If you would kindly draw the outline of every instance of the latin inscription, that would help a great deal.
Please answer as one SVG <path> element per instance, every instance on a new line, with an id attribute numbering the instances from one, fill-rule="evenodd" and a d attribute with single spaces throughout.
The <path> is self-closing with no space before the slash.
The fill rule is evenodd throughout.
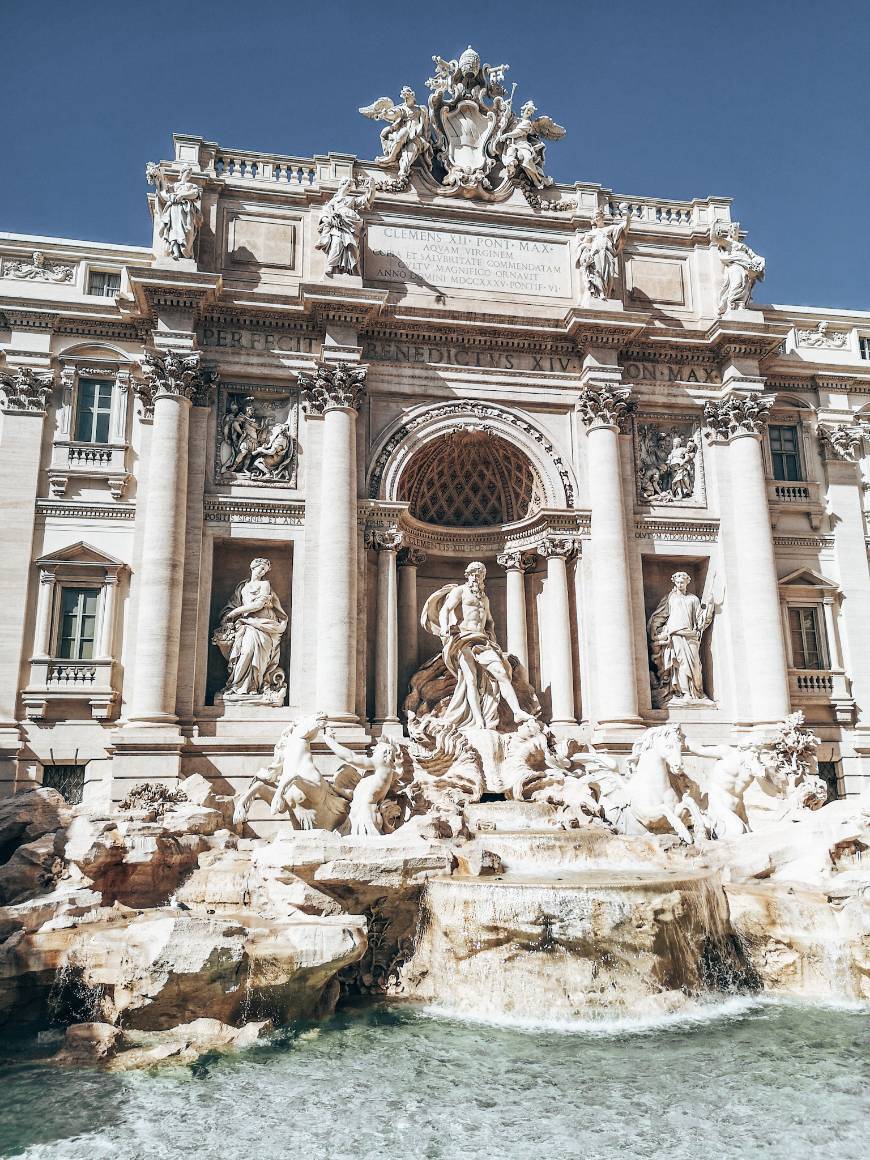
<path id="1" fill-rule="evenodd" d="M 430 289 L 454 288 L 515 293 L 546 297 L 571 297 L 570 255 L 567 243 L 431 229 L 372 224 L 367 231 L 365 279 L 415 285 Z"/>
<path id="2" fill-rule="evenodd" d="M 309 337 L 239 328 L 204 327 L 201 332 L 201 342 L 202 346 L 256 351 L 310 354 L 314 352 L 314 340 Z"/>

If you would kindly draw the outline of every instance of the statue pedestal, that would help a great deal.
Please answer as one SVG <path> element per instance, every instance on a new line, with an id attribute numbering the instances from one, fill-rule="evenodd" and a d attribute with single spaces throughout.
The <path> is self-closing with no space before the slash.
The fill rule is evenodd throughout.
<path id="1" fill-rule="evenodd" d="M 197 272 L 198 268 L 196 260 L 191 258 L 186 258 L 176 259 L 168 255 L 156 256 L 152 264 L 151 268 L 156 270 L 165 269 L 176 271 L 184 271 Z"/>

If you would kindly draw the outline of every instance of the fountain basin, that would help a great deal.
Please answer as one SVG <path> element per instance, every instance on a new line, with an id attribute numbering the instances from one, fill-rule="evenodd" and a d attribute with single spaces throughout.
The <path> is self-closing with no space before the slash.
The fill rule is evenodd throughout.
<path id="1" fill-rule="evenodd" d="M 677 1010 L 695 995 L 741 982 L 747 973 L 730 930 L 727 902 L 717 873 L 706 870 L 615 870 L 608 868 L 565 871 L 534 876 L 511 873 L 485 879 L 459 875 L 431 880 L 425 890 L 419 937 L 414 954 L 402 971 L 406 994 L 444 1009 L 484 1019 L 511 1017 L 539 1021 L 587 1018 L 599 1011 L 609 1016 Z"/>

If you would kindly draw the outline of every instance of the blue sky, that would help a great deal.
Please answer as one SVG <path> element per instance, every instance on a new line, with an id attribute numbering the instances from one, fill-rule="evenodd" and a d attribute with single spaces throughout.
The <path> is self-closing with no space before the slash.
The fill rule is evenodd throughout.
<path id="1" fill-rule="evenodd" d="M 455 57 L 470 41 L 490 63 L 509 62 L 518 100 L 528 98 L 568 129 L 568 137 L 548 149 L 549 170 L 559 181 L 592 180 L 622 193 L 684 198 L 717 194 L 734 197 L 733 214 L 749 232 L 749 243 L 768 259 L 768 276 L 755 295 L 759 301 L 870 309 L 870 0 L 693 2 L 681 0 L 533 4 L 438 1 L 424 5 L 256 0 L 121 3 L 102 0 L 0 0 L 3 35 L 0 230 L 140 244 L 150 241 L 144 163 L 171 155 L 172 131 L 196 133 L 230 147 L 308 155 L 333 150 L 375 156 L 378 128 L 358 115 L 357 108 L 408 83 L 423 95 L 433 53 Z"/>

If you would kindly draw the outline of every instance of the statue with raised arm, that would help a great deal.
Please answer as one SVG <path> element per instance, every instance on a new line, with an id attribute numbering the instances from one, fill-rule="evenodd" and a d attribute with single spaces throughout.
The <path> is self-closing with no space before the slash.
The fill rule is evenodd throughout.
<path id="1" fill-rule="evenodd" d="M 505 106 L 507 116 L 503 116 L 501 130 L 495 142 L 495 151 L 501 153 L 501 159 L 509 176 L 514 178 L 521 173 L 525 175 L 535 188 L 541 190 L 553 184 L 553 179 L 544 173 L 545 140 L 561 140 L 566 134 L 566 130 L 547 116 L 535 117 L 536 107 L 531 100 L 521 106 L 519 119 L 511 113 L 509 101 Z"/>
<path id="2" fill-rule="evenodd" d="M 322 829 L 331 831 L 341 829 L 347 820 L 353 789 L 358 779 L 358 772 L 343 766 L 330 781 L 316 766 L 311 747 L 321 734 L 328 745 L 332 739 L 326 727 L 327 715 L 320 711 L 315 716 L 303 718 L 287 727 L 281 739 L 280 770 L 271 803 L 271 814 L 276 817 L 286 811 L 294 828 L 303 830 Z"/>
<path id="3" fill-rule="evenodd" d="M 401 104 L 396 104 L 388 97 L 381 97 L 371 105 L 358 109 L 362 115 L 373 120 L 383 120 L 388 122 L 380 134 L 382 154 L 375 161 L 388 165 L 397 164 L 399 179 L 404 181 L 414 163 L 418 158 L 427 169 L 431 166 L 432 147 L 430 139 L 430 121 L 428 107 L 417 105 L 415 92 L 406 85 L 401 91 Z"/>
<path id="4" fill-rule="evenodd" d="M 354 788 L 349 810 L 349 832 L 351 836 L 381 836 L 385 830 L 385 820 L 382 810 L 382 806 L 396 782 L 401 770 L 401 747 L 398 742 L 390 738 L 382 737 L 375 746 L 370 757 L 356 753 L 339 744 L 327 731 L 324 740 L 333 753 L 362 775 Z"/>
<path id="5" fill-rule="evenodd" d="M 618 271 L 619 257 L 623 249 L 630 226 L 630 218 L 625 205 L 620 205 L 624 217 L 608 225 L 603 209 L 599 208 L 594 213 L 590 227 L 586 232 L 577 231 L 578 245 L 577 266 L 581 269 L 588 295 L 594 299 L 608 299 L 613 297 L 615 282 Z"/>
<path id="6" fill-rule="evenodd" d="M 734 837 L 747 832 L 751 829 L 745 802 L 746 792 L 754 781 L 770 798 L 783 798 L 786 787 L 785 777 L 777 770 L 776 755 L 763 739 L 748 737 L 741 740 L 737 746 L 696 744 L 685 751 L 690 755 L 713 758 L 714 765 L 706 786 L 707 798 L 706 812 L 711 828 L 711 836 L 721 839 Z"/>
<path id="7" fill-rule="evenodd" d="M 281 639 L 287 627 L 288 619 L 267 578 L 272 563 L 266 558 L 256 558 L 250 564 L 250 579 L 239 583 L 230 601 L 221 612 L 219 623 L 212 640 L 227 661 L 228 667 L 227 683 L 218 695 L 225 700 L 256 699 L 275 705 L 283 704 L 286 694 L 286 677 L 278 662 Z"/>
<path id="8" fill-rule="evenodd" d="M 672 590 L 664 596 L 648 621 L 648 631 L 652 659 L 657 675 L 656 699 L 659 705 L 671 700 L 694 701 L 705 700 L 700 652 L 702 636 L 713 619 L 713 605 L 702 605 L 697 596 L 688 592 L 691 579 L 687 572 L 679 571 L 671 576 Z"/>
<path id="9" fill-rule="evenodd" d="M 167 187 L 158 166 L 150 162 L 146 169 L 147 179 L 156 186 L 157 211 L 159 215 L 159 235 L 163 241 L 166 253 L 176 260 L 194 258 L 194 244 L 203 219 L 201 204 L 202 191 L 200 187 L 189 180 L 193 168 L 187 164 L 182 165 L 178 178 L 173 185 Z"/>
<path id="10" fill-rule="evenodd" d="M 363 223 L 363 213 L 371 206 L 375 190 L 373 183 L 367 178 L 361 187 L 357 187 L 353 176 L 342 180 L 336 192 L 321 212 L 318 225 L 319 240 L 315 247 L 326 254 L 325 275 L 330 276 L 336 271 L 341 274 L 355 275 L 360 273 L 360 246 Z"/>
<path id="11" fill-rule="evenodd" d="M 497 729 L 501 701 L 508 706 L 517 723 L 534 716 L 522 708 L 512 681 L 513 670 L 510 661 L 497 643 L 489 599 L 485 590 L 486 567 L 480 562 L 472 562 L 465 569 L 466 583 L 449 584 L 435 592 L 424 605 L 421 621 L 422 626 L 441 639 L 443 663 L 457 683 L 447 709 L 438 717 L 458 727 L 470 726 L 482 729 Z"/>

